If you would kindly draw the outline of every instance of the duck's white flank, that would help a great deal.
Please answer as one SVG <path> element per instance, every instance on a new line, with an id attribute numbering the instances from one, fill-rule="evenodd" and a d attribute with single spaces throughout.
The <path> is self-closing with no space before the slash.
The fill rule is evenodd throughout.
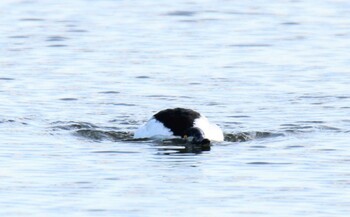
<path id="1" fill-rule="evenodd" d="M 209 122 L 209 120 L 204 116 L 199 117 L 201 118 L 196 119 L 194 123 L 194 127 L 198 127 L 199 128 L 203 131 L 204 135 L 204 138 L 206 138 L 212 141 L 224 141 L 224 136 L 222 131 L 220 127 L 215 124 Z"/>
<path id="2" fill-rule="evenodd" d="M 160 122 L 154 118 L 151 118 L 150 120 L 141 126 L 136 130 L 134 134 L 134 138 L 168 138 L 173 136 L 173 135 L 172 131 L 164 126 L 163 123 Z"/>

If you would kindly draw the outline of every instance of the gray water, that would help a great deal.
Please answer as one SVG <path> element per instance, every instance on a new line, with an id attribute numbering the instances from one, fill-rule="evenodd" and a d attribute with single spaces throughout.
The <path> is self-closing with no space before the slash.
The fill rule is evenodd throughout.
<path id="1" fill-rule="evenodd" d="M 350 147 L 349 143 L 350 125 L 350 54 L 350 2 L 345 0 L 275 1 L 206 1 L 184 0 L 174 1 L 60 0 L 2 0 L 0 4 L 0 145 L 0 216 L 270 216 L 348 216 L 350 209 Z M 213 144 L 210 150 L 195 149 L 174 141 L 132 140 L 132 132 L 158 110 L 174 107 L 183 107 L 195 109 L 223 128 L 227 141 Z"/>

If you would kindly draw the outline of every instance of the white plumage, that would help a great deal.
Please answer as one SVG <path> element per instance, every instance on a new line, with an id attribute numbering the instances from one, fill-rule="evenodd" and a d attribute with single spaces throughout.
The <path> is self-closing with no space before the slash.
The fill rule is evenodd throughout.
<path id="1" fill-rule="evenodd" d="M 173 137 L 173 134 L 170 129 L 166 128 L 163 124 L 154 118 L 151 118 L 150 120 L 141 126 L 136 130 L 134 134 L 134 138 L 169 138 Z"/>
<path id="2" fill-rule="evenodd" d="M 201 115 L 201 117 L 195 120 L 194 125 L 194 127 L 197 127 L 201 129 L 204 133 L 205 138 L 206 138 L 212 141 L 222 141 L 224 140 L 224 136 L 222 131 L 220 127 L 217 125 L 209 122 L 209 121 L 205 116 Z"/>

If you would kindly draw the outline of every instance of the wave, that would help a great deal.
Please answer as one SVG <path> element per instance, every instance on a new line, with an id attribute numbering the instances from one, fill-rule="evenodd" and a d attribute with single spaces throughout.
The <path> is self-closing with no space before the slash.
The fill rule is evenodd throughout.
<path id="1" fill-rule="evenodd" d="M 283 133 L 278 133 L 261 131 L 257 131 L 255 132 L 247 132 L 229 133 L 225 134 L 224 140 L 228 142 L 244 142 L 256 139 L 269 138 L 274 137 L 285 136 L 285 134 Z"/>
<path id="2" fill-rule="evenodd" d="M 196 154 L 202 153 L 204 151 L 210 151 L 211 146 L 200 146 L 189 143 L 180 138 L 166 139 L 133 139 L 133 132 L 128 131 L 124 131 L 117 127 L 98 126 L 98 125 L 86 122 L 80 122 L 70 121 L 66 122 L 58 121 L 52 123 L 52 131 L 69 131 L 72 135 L 94 142 L 106 141 L 121 142 L 133 142 L 137 143 L 144 142 L 152 144 L 157 149 L 159 154 L 166 155 L 189 153 Z M 301 122 L 303 123 L 291 124 L 284 124 L 280 126 L 280 130 L 270 131 L 252 131 L 228 133 L 223 134 L 225 143 L 235 143 L 253 141 L 251 140 L 265 139 L 295 135 L 302 133 L 307 133 L 321 131 L 343 132 L 348 133 L 350 131 L 345 131 L 335 127 L 326 126 L 324 122 Z M 212 143 L 215 145 L 218 143 Z"/>
<path id="3" fill-rule="evenodd" d="M 128 132 L 108 131 L 101 130 L 95 129 L 78 129 L 74 134 L 81 137 L 97 141 L 102 140 L 121 141 L 133 141 L 133 133 Z"/>
<path id="4" fill-rule="evenodd" d="M 85 122 L 76 122 L 72 121 L 66 122 L 62 122 L 58 121 L 53 123 L 53 130 L 67 130 L 72 131 L 74 135 L 85 138 L 93 140 L 101 140 L 124 141 L 146 141 L 151 139 L 133 139 L 133 132 L 123 131 L 119 130 L 119 128 L 111 127 L 101 127 L 91 123 Z M 267 138 L 271 137 L 284 136 L 284 133 L 277 133 L 262 131 L 251 132 L 226 133 L 223 140 L 230 142 L 242 142 L 249 141 L 255 139 Z M 166 139 L 161 141 L 165 143 L 181 143 L 182 139 Z"/>
<path id="5" fill-rule="evenodd" d="M 70 131 L 76 136 L 95 141 L 107 140 L 114 141 L 128 141 L 132 142 L 149 141 L 153 142 L 156 140 L 148 139 L 133 139 L 133 132 L 128 131 L 124 131 L 117 127 L 98 126 L 94 124 L 86 122 L 80 122 L 70 121 L 66 122 L 58 121 L 52 123 L 52 128 L 54 131 L 61 130 L 65 130 Z M 318 125 L 314 126 L 310 125 L 310 122 L 303 122 L 298 124 L 284 124 L 279 127 L 281 127 L 279 131 L 249 131 L 245 132 L 225 133 L 224 138 L 224 142 L 245 142 L 258 139 L 263 139 L 279 137 L 290 135 L 292 134 L 307 133 L 319 131 L 348 132 L 335 127 L 327 126 L 322 122 L 311 122 Z M 182 139 L 171 139 L 169 140 L 160 140 L 165 144 L 169 143 L 177 145 L 181 144 Z"/>

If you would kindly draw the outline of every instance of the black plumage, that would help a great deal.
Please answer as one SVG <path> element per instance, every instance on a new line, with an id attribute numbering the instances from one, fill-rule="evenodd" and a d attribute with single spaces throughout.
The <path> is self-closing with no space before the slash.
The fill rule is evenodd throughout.
<path id="1" fill-rule="evenodd" d="M 200 118 L 200 114 L 197 112 L 190 109 L 180 108 L 176 108 L 172 109 L 169 109 L 163 110 L 159 112 L 154 115 L 155 119 L 159 121 L 164 124 L 164 126 L 168 128 L 172 131 L 175 136 L 179 136 L 183 137 L 185 133 L 186 130 L 192 127 L 193 127 L 195 119 Z"/>

